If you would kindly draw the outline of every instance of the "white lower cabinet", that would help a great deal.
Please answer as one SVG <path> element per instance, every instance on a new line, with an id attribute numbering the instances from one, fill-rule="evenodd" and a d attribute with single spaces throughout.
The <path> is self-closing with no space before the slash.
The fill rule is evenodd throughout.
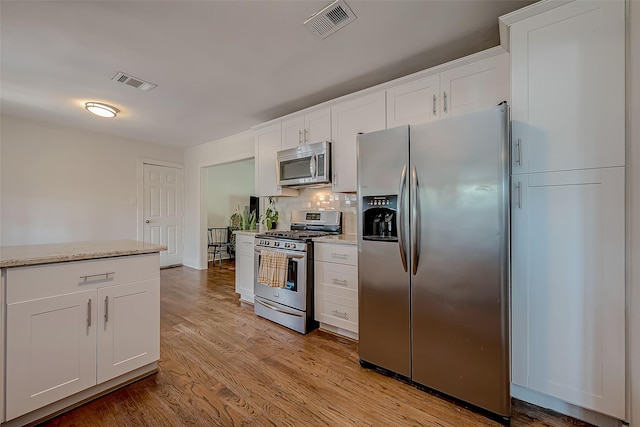
<path id="1" fill-rule="evenodd" d="M 93 386 L 159 360 L 159 254 L 150 255 L 143 255 L 8 269 L 6 276 L 6 375 L 5 379 L 6 421 L 10 420 L 87 389 Z"/>
<path id="2" fill-rule="evenodd" d="M 101 383 L 159 359 L 159 316 L 152 314 L 160 312 L 160 298 L 157 280 L 152 279 L 134 283 L 98 289 L 97 323 L 98 327 L 97 346 L 97 383 Z"/>
<path id="3" fill-rule="evenodd" d="M 96 384 L 96 324 L 97 316 L 95 311 L 96 290 L 78 292 L 12 304 L 7 306 L 6 403 L 6 414 L 8 420 L 12 419 L 83 390 Z"/>
<path id="4" fill-rule="evenodd" d="M 315 242 L 315 292 L 314 296 L 315 304 L 315 320 L 319 321 L 321 328 L 356 339 L 358 335 L 358 287 L 357 264 L 357 247 L 353 245 L 336 244 Z"/>
<path id="5" fill-rule="evenodd" d="M 235 289 L 236 293 L 240 294 L 240 299 L 247 302 L 254 303 L 254 242 L 255 234 L 250 234 L 236 233 L 236 252 Z"/>
<path id="6" fill-rule="evenodd" d="M 513 176 L 512 239 L 512 383 L 621 420 L 625 418 L 625 196 L 625 167 L 617 167 Z"/>

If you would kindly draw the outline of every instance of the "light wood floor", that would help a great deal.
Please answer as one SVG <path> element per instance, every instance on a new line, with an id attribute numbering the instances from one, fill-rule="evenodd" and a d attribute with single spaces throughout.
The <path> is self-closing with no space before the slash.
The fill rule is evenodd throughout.
<path id="1" fill-rule="evenodd" d="M 234 291 L 234 264 L 227 260 L 222 267 L 211 267 L 206 272 L 183 267 L 161 270 L 161 358 L 158 373 L 89 403 L 51 420 L 43 425 L 52 426 L 243 426 L 500 426 L 496 422 L 391 378 L 360 367 L 356 342 L 317 330 L 305 336 L 255 316 L 251 306 L 241 305 Z M 582 426 L 587 424 L 545 412 L 536 407 L 515 401 L 511 426 Z"/>

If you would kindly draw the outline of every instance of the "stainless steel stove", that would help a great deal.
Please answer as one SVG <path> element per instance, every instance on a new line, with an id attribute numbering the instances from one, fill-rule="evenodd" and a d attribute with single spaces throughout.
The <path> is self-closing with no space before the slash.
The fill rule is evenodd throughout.
<path id="1" fill-rule="evenodd" d="M 291 218 L 291 230 L 286 231 L 276 230 L 256 235 L 255 240 L 254 312 L 258 315 L 304 334 L 309 332 L 317 327 L 317 323 L 314 319 L 313 310 L 313 280 L 314 276 L 313 249 L 313 238 L 333 234 L 340 234 L 342 230 L 342 216 L 340 211 L 293 211 Z M 287 253 L 287 274 L 284 288 L 271 287 L 258 281 L 261 253 L 267 250 Z"/>

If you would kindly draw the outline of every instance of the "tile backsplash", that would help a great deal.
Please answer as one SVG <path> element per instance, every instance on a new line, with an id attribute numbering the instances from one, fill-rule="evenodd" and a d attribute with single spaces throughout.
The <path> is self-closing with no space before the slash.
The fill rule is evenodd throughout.
<path id="1" fill-rule="evenodd" d="M 275 206 L 279 212 L 279 217 L 277 229 L 284 230 L 288 230 L 290 226 L 291 215 L 291 211 L 296 210 L 337 210 L 342 211 L 343 225 L 343 233 L 348 234 L 353 234 L 357 233 L 357 194 L 339 193 L 334 193 L 329 189 L 310 189 L 300 190 L 298 197 L 274 197 Z M 268 206 L 268 198 L 261 198 L 261 213 L 265 210 L 262 208 Z"/>

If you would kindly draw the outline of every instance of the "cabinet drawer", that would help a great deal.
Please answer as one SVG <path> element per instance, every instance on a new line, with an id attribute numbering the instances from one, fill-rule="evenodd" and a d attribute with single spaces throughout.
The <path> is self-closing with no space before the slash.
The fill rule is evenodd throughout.
<path id="1" fill-rule="evenodd" d="M 330 294 L 339 297 L 357 300 L 358 294 L 357 266 L 344 264 L 330 263 L 322 261 L 315 261 L 315 287 L 316 291 L 326 294 Z"/>
<path id="2" fill-rule="evenodd" d="M 358 333 L 358 301 L 344 298 L 336 297 L 332 295 L 316 292 L 315 311 L 315 317 L 318 321 L 354 332 Z"/>
<path id="3" fill-rule="evenodd" d="M 353 245 L 334 244 L 320 243 L 316 242 L 315 247 L 315 260 L 352 265 L 357 265 L 357 246 Z"/>
<path id="4" fill-rule="evenodd" d="M 159 278 L 159 253 L 136 255 L 101 259 L 12 268 L 7 270 L 7 304 L 86 290 L 149 279 Z M 107 277 L 106 273 L 110 273 Z"/>
<path id="5" fill-rule="evenodd" d="M 242 235 L 238 234 L 236 237 L 236 252 L 239 254 L 249 255 L 253 257 L 254 245 L 255 236 Z"/>

